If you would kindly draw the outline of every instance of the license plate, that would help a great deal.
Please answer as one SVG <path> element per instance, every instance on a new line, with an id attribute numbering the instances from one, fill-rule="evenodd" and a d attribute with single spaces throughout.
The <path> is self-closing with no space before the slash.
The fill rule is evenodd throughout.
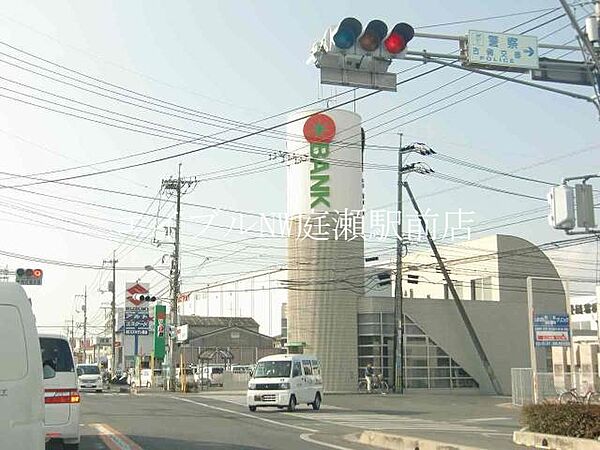
<path id="1" fill-rule="evenodd" d="M 259 395 L 255 395 L 254 398 L 255 401 L 261 401 L 261 396 Z"/>

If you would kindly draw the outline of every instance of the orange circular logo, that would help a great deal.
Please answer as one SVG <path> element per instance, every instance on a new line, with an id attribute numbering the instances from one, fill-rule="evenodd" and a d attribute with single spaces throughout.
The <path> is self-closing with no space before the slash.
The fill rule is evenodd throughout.
<path id="1" fill-rule="evenodd" d="M 335 123 L 332 118 L 324 114 L 317 114 L 308 118 L 305 123 L 303 129 L 303 133 L 306 139 L 310 143 L 330 143 L 334 138 L 336 131 Z"/>

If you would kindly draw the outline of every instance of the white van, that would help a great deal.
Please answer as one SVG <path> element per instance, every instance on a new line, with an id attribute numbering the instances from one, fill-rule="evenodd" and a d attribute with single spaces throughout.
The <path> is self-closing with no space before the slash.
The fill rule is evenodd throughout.
<path id="1" fill-rule="evenodd" d="M 272 407 L 285 408 L 289 411 L 294 411 L 297 405 L 304 403 L 319 411 L 323 397 L 323 386 L 319 361 L 316 357 L 302 354 L 270 355 L 259 360 L 254 371 L 253 376 L 248 383 L 247 402 L 250 411 L 255 411 L 257 407 Z"/>
<path id="2" fill-rule="evenodd" d="M 55 377 L 44 380 L 45 402 L 45 412 L 44 427 L 46 438 L 62 442 L 64 450 L 78 450 L 80 441 L 80 401 L 79 384 L 72 351 L 67 338 L 61 335 L 45 334 L 39 334 L 41 357 L 44 366 L 50 366 L 55 373 Z"/>
<path id="3" fill-rule="evenodd" d="M 215 386 L 223 386 L 223 380 L 224 366 L 202 366 L 200 374 L 200 368 L 196 367 L 195 372 L 195 379 L 198 384 L 202 383 L 202 385 Z"/>
<path id="4" fill-rule="evenodd" d="M 43 450 L 45 446 L 44 432 L 43 428 L 44 412 L 43 374 L 49 377 L 53 375 L 51 369 L 42 370 L 38 337 L 30 302 L 23 288 L 19 284 L 2 282 L 0 286 L 0 354 L 2 358 L 0 365 L 0 440 L 2 449 L 21 450 Z"/>
<path id="5" fill-rule="evenodd" d="M 77 364 L 77 372 L 79 384 L 80 391 L 91 390 L 102 393 L 104 389 L 104 380 L 99 366 L 95 364 Z"/>

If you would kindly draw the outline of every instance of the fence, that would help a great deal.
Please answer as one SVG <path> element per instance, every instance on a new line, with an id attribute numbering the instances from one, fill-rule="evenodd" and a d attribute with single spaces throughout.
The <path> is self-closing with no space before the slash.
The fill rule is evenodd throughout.
<path id="1" fill-rule="evenodd" d="M 558 374 L 550 372 L 538 372 L 536 376 L 537 378 L 537 395 L 538 403 L 546 400 L 553 401 L 557 399 L 559 394 L 574 388 L 580 393 L 584 393 L 598 385 L 597 382 L 598 376 L 593 373 L 582 372 Z M 512 404 L 516 406 L 521 406 L 534 402 L 532 375 L 532 368 L 511 368 L 512 394 Z"/>

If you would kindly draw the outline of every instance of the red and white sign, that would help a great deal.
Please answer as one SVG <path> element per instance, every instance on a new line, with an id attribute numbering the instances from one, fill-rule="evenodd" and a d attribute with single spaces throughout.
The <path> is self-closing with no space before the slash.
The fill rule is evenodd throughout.
<path id="1" fill-rule="evenodd" d="M 126 306 L 130 306 L 132 305 L 136 306 L 136 307 L 140 305 L 141 301 L 134 298 L 134 294 L 148 294 L 150 286 L 149 283 L 126 283 Z"/>
<path id="2" fill-rule="evenodd" d="M 536 330 L 536 341 L 541 342 L 550 341 L 565 342 L 569 342 L 570 338 L 569 337 L 569 331 L 554 331 Z"/>

